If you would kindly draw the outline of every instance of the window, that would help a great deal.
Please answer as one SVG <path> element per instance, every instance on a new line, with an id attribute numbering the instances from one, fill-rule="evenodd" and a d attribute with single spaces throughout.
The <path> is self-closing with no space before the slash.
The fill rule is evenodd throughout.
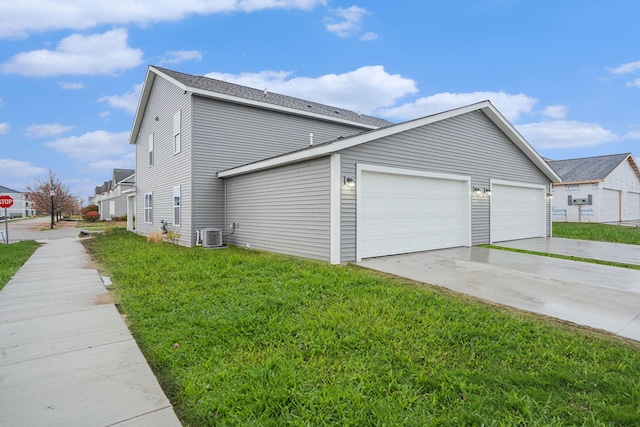
<path id="1" fill-rule="evenodd" d="M 180 186 L 174 186 L 173 189 L 173 226 L 180 226 L 180 216 L 181 194 L 181 190 Z"/>
<path id="2" fill-rule="evenodd" d="M 154 135 L 155 134 L 151 133 L 148 138 L 148 154 L 149 166 L 153 166 L 154 164 Z"/>
<path id="3" fill-rule="evenodd" d="M 178 111 L 173 117 L 173 153 L 176 154 L 181 151 L 181 111 Z"/>
<path id="4" fill-rule="evenodd" d="M 144 222 L 147 223 L 152 223 L 153 221 L 153 194 L 151 193 L 145 193 L 144 210 Z"/>

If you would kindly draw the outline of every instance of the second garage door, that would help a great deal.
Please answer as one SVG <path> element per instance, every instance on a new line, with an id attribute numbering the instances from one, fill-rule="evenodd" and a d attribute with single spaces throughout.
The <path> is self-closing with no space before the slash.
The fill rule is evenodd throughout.
<path id="1" fill-rule="evenodd" d="M 616 222 L 621 221 L 621 192 L 617 190 L 607 189 L 603 189 L 602 197 L 603 195 L 602 204 L 602 222 Z"/>
<path id="2" fill-rule="evenodd" d="M 378 170 L 362 170 L 359 179 L 357 209 L 357 246 L 358 260 L 363 258 L 470 245 L 470 211 L 469 178 L 438 174 L 428 174 L 415 171 L 401 171 L 397 169 L 378 168 Z"/>
<path id="3" fill-rule="evenodd" d="M 490 224 L 491 242 L 503 241 L 546 236 L 546 187 L 499 181 L 492 181 L 490 214 L 491 226 Z"/>

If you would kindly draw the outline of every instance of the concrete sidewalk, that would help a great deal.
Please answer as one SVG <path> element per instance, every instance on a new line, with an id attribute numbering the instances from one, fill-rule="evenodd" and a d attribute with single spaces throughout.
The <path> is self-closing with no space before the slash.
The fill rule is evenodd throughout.
<path id="1" fill-rule="evenodd" d="M 551 238 L 535 238 L 496 243 L 496 245 L 506 247 L 531 251 L 570 256 L 640 266 L 640 245 L 633 245 L 616 243 L 589 241 L 553 237 Z"/>
<path id="2" fill-rule="evenodd" d="M 47 240 L 15 275 L 0 293 L 0 426 L 181 426 L 174 411 L 108 294 L 97 271 L 89 267 L 90 260 L 78 238 Z"/>

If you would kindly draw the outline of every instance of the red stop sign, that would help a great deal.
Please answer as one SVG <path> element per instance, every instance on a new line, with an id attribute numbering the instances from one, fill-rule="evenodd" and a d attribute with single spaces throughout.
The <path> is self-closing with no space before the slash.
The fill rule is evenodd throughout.
<path id="1" fill-rule="evenodd" d="M 4 195 L 0 196 L 0 208 L 9 208 L 13 205 L 14 201 L 13 198 L 7 195 Z"/>

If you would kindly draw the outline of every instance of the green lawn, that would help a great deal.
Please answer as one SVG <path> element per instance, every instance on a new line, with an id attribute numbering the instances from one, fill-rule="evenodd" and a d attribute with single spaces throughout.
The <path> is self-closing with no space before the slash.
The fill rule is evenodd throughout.
<path id="1" fill-rule="evenodd" d="M 444 291 L 385 276 L 353 266 L 340 266 L 238 248 L 211 250 L 145 242 L 144 238 L 116 229 L 85 243 L 115 283 L 114 297 L 127 318 L 135 337 L 185 425 L 320 426 L 533 425 L 640 425 L 640 349 L 639 345 L 475 301 Z"/>
<path id="2" fill-rule="evenodd" d="M 20 241 L 22 242 L 13 243 L 9 245 L 0 244 L 0 290 L 4 287 L 17 271 L 29 258 L 39 246 L 39 243 L 32 241 Z"/>
<path id="3" fill-rule="evenodd" d="M 553 223 L 553 236 L 557 237 L 575 239 L 600 241 L 640 245 L 640 228 L 601 224 L 589 223 Z"/>

